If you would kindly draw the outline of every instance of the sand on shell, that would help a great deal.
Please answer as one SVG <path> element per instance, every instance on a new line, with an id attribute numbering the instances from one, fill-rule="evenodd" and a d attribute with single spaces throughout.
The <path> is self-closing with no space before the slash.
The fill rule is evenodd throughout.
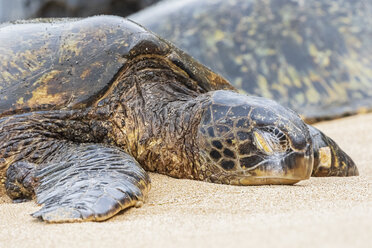
<path id="1" fill-rule="evenodd" d="M 47 224 L 32 218 L 29 214 L 40 208 L 33 202 L 12 204 L 6 196 L 0 197 L 0 247 L 131 247 L 231 247 L 235 246 L 246 247 L 372 247 L 372 196 L 371 192 L 372 176 L 372 114 L 365 114 L 317 124 L 317 126 L 336 141 L 356 162 L 360 173 L 360 177 L 338 178 L 312 178 L 292 186 L 259 186 L 244 187 L 214 184 L 188 180 L 179 180 L 156 174 L 151 174 L 152 188 L 148 201 L 143 207 L 130 209 L 105 222 L 99 223 Z"/>

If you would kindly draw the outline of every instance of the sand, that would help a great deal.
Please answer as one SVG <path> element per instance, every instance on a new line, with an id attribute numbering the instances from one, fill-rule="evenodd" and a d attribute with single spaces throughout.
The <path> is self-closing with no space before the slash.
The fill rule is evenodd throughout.
<path id="1" fill-rule="evenodd" d="M 372 114 L 366 114 L 318 124 L 315 125 L 335 140 L 357 163 L 360 173 L 360 177 L 338 178 L 314 178 L 301 182 L 294 186 L 275 186 L 245 187 L 222 185 L 186 180 L 179 180 L 151 173 L 152 187 L 148 201 L 143 207 L 130 209 L 105 222 L 99 223 L 46 224 L 30 217 L 30 213 L 40 208 L 33 202 L 13 204 L 5 197 L 0 197 L 0 247 L 140 247 L 237 247 L 372 247 L 372 144 Z"/>

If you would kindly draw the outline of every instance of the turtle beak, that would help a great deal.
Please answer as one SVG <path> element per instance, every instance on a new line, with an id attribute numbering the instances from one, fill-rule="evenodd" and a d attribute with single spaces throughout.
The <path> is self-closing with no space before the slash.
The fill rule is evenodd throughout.
<path id="1" fill-rule="evenodd" d="M 309 179 L 311 175 L 313 168 L 313 164 L 314 159 L 311 145 L 309 143 L 306 148 L 305 152 L 293 152 L 286 156 L 283 160 L 283 164 L 282 167 L 287 168 L 286 175 L 287 175 L 293 179 L 298 180 L 302 180 Z"/>
<path id="2" fill-rule="evenodd" d="M 313 169 L 314 159 L 311 144 L 308 144 L 305 151 L 292 151 L 282 158 L 278 160 L 274 161 L 270 160 L 263 163 L 258 166 L 254 169 L 249 171 L 253 177 L 242 178 L 239 182 L 239 184 L 244 185 L 276 184 L 294 184 L 302 180 L 305 180 L 310 178 Z"/>

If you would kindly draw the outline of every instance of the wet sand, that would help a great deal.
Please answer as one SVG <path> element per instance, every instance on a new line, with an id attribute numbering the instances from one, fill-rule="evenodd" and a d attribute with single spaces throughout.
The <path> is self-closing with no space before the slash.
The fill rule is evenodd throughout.
<path id="1" fill-rule="evenodd" d="M 29 214 L 40 208 L 33 202 L 12 204 L 6 196 L 0 197 L 0 247 L 131 247 L 234 247 L 353 247 L 372 247 L 372 114 L 366 114 L 318 124 L 316 126 L 337 142 L 354 160 L 359 168 L 360 176 L 345 178 L 312 178 L 292 186 L 269 186 L 245 187 L 222 185 L 186 180 L 179 180 L 156 174 L 151 174 L 152 188 L 148 201 L 143 207 L 130 209 L 105 222 L 99 223 L 47 224 L 32 218 Z"/>

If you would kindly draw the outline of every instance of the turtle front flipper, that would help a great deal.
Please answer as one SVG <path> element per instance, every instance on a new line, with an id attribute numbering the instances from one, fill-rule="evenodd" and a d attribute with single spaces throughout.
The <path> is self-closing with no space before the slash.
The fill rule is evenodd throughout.
<path id="1" fill-rule="evenodd" d="M 314 127 L 308 125 L 310 133 L 312 139 L 314 155 L 314 164 L 313 169 L 312 176 L 318 177 L 343 176 L 358 176 L 359 174 L 358 170 L 353 160 L 330 138 Z"/>
<path id="2" fill-rule="evenodd" d="M 31 215 L 42 219 L 47 222 L 103 221 L 113 216 L 121 210 L 134 206 L 140 206 L 144 200 L 150 187 L 150 180 L 147 174 L 132 157 L 120 149 L 113 147 L 100 144 L 71 144 L 67 148 L 45 164 L 41 169 L 36 172 L 36 178 L 39 182 L 35 189 L 38 204 L 44 204 L 42 209 Z"/>

